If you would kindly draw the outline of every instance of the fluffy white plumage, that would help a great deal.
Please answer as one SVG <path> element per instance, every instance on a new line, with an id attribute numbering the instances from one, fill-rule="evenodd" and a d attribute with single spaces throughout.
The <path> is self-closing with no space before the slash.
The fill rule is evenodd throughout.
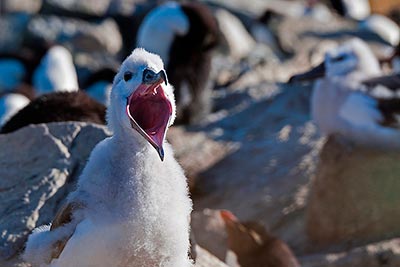
<path id="1" fill-rule="evenodd" d="M 7 121 L 21 109 L 28 105 L 30 101 L 28 98 L 23 95 L 14 93 L 9 93 L 11 94 L 7 94 L 0 98 L 0 127 L 4 125 Z"/>
<path id="2" fill-rule="evenodd" d="M 384 119 L 382 114 L 378 108 L 378 102 L 371 96 L 361 92 L 350 91 L 350 93 L 345 100 L 339 111 L 338 117 L 340 121 L 336 130 L 339 134 L 351 140 L 355 143 L 370 147 L 387 150 L 396 149 L 396 150 L 400 149 L 400 133 L 398 129 L 389 127 L 382 126 L 381 123 Z M 343 88 L 344 90 L 348 90 L 348 88 Z"/>
<path id="3" fill-rule="evenodd" d="M 71 53 L 65 48 L 61 46 L 54 46 L 48 50 L 46 54 L 42 59 L 40 64 L 35 71 L 33 77 L 33 84 L 35 88 L 37 95 L 58 91 L 77 91 L 79 88 L 77 76 Z"/>
<path id="4" fill-rule="evenodd" d="M 346 78 L 347 83 L 358 84 L 364 79 L 381 75 L 382 71 L 378 60 L 373 53 L 367 43 L 357 38 L 352 38 L 336 48 L 326 53 L 325 60 L 326 76 L 331 78 L 333 77 Z"/>
<path id="5" fill-rule="evenodd" d="M 144 19 L 138 30 L 137 41 L 137 47 L 142 47 L 151 52 L 156 53 L 161 57 L 165 65 L 168 65 L 170 49 L 175 36 L 183 36 L 188 32 L 190 27 L 188 18 L 182 10 L 179 4 L 175 2 L 167 2 L 152 10 Z"/>
<path id="6" fill-rule="evenodd" d="M 345 8 L 345 15 L 350 18 L 357 20 L 362 20 L 368 17 L 371 13 L 371 8 L 368 0 L 341 0 Z"/>
<path id="7" fill-rule="evenodd" d="M 80 203 L 81 208 L 75 210 L 71 222 L 50 232 L 48 227 L 38 231 L 29 237 L 24 257 L 27 261 L 35 261 L 37 266 L 65 267 L 81 266 L 112 267 L 141 267 L 145 266 L 190 267 L 192 262 L 188 259 L 189 239 L 189 220 L 191 209 L 191 202 L 188 196 L 186 179 L 181 168 L 173 157 L 173 153 L 169 144 L 165 144 L 165 160 L 161 162 L 153 147 L 131 127 L 131 122 L 126 113 L 127 99 L 142 82 L 144 70 L 150 68 L 157 72 L 164 70 L 161 58 L 142 49 L 135 49 L 131 55 L 124 61 L 114 81 L 108 112 L 108 124 L 114 135 L 98 144 L 92 152 L 88 162 L 79 180 L 76 191 L 70 194 L 67 203 Z M 39 261 L 47 258 L 55 240 L 61 239 L 67 234 L 72 234 L 60 256 L 49 264 Z M 174 107 L 172 86 L 166 86 L 164 90 L 167 97 Z M 129 71 L 133 77 L 128 81 L 123 77 Z"/>
<path id="8" fill-rule="evenodd" d="M 341 46 L 336 50 L 328 53 L 325 60 L 326 76 L 315 83 L 311 102 L 311 108 L 312 118 L 319 127 L 322 133 L 327 135 L 336 134 L 342 135 L 356 143 L 364 145 L 385 148 L 400 148 L 400 134 L 398 130 L 385 127 L 380 124 L 383 120 L 383 116 L 378 109 L 378 102 L 370 95 L 365 92 L 365 88 L 361 83 L 363 79 L 370 78 L 380 74 L 379 63 L 368 47 L 359 40 L 355 39 Z"/>
<path id="9" fill-rule="evenodd" d="M 377 109 L 378 104 L 375 99 L 361 92 L 352 92 L 346 99 L 346 100 L 339 111 L 339 116 L 347 121 L 353 125 L 361 127 L 375 127 L 379 122 L 383 121 L 383 117 L 381 113 Z"/>
<path id="10" fill-rule="evenodd" d="M 11 91 L 15 89 L 22 81 L 24 78 L 26 74 L 26 70 L 24 66 L 20 61 L 12 59 L 3 59 L 1 60 L 0 61 L 0 92 L 7 91 Z"/>

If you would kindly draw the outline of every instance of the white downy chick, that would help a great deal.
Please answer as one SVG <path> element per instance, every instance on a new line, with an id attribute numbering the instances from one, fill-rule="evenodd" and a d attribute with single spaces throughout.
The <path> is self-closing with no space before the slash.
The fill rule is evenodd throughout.
<path id="1" fill-rule="evenodd" d="M 114 80 L 108 111 L 108 126 L 113 132 L 113 136 L 102 141 L 94 149 L 78 182 L 76 191 L 70 194 L 64 207 L 56 216 L 51 226 L 38 229 L 29 237 L 23 258 L 35 266 L 68 267 L 76 266 L 117 267 L 154 267 L 158 266 L 171 267 L 188 267 L 192 264 L 188 257 L 189 243 L 189 222 L 192 205 L 188 193 L 187 183 L 183 171 L 174 158 L 171 147 L 165 140 L 166 129 L 173 123 L 175 106 L 172 86 L 168 84 L 162 61 L 158 55 L 152 54 L 142 49 L 137 49 L 124 61 Z"/>

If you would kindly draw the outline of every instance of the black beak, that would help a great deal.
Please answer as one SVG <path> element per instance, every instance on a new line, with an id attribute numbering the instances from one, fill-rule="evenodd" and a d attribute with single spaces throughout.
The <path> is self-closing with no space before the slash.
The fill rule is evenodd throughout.
<path id="1" fill-rule="evenodd" d="M 166 85 L 168 85 L 168 81 L 166 73 L 164 70 L 159 71 L 161 72 L 156 73 L 152 70 L 148 69 L 145 69 L 143 73 L 142 83 L 145 84 L 153 84 L 161 80 L 163 80 L 164 81 Z"/>
<path id="2" fill-rule="evenodd" d="M 293 76 L 289 79 L 288 83 L 294 83 L 306 81 L 313 80 L 323 77 L 325 74 L 325 70 L 326 72 L 324 61 L 323 63 L 304 73 L 298 74 Z"/>

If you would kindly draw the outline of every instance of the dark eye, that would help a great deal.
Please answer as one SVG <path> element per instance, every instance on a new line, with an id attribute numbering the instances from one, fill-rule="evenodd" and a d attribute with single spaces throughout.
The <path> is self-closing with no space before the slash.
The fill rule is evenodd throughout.
<path id="1" fill-rule="evenodd" d="M 132 78 L 133 74 L 130 72 L 128 71 L 124 73 L 124 77 L 123 77 L 126 82 L 130 80 Z"/>
<path id="2" fill-rule="evenodd" d="M 333 59 L 334 62 L 335 60 L 336 62 L 344 60 L 347 58 L 347 55 L 341 55 Z"/>

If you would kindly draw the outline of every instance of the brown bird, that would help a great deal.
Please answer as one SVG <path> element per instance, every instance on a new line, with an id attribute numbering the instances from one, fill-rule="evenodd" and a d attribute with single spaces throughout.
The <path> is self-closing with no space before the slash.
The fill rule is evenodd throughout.
<path id="1" fill-rule="evenodd" d="M 228 238 L 228 246 L 237 256 L 237 260 L 241 267 L 299 267 L 300 265 L 290 248 L 282 241 L 268 233 L 262 225 L 254 222 L 242 223 L 230 212 L 225 210 L 221 210 L 221 216 L 225 222 Z"/>
<path id="2" fill-rule="evenodd" d="M 0 133 L 9 133 L 30 124 L 34 124 L 67 121 L 83 121 L 101 124 L 105 124 L 106 109 L 104 105 L 99 103 L 90 97 L 83 91 L 78 91 L 76 92 L 61 92 L 45 94 L 37 98 L 31 102 L 12 117 L 4 124 L 0 131 Z"/>

